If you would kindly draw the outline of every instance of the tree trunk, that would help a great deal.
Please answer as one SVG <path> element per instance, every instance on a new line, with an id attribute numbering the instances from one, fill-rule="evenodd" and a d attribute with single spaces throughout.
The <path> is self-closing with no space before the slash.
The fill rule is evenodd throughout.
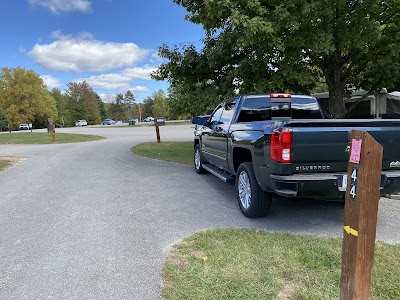
<path id="1" fill-rule="evenodd" d="M 340 87 L 343 85 L 341 84 L 338 86 L 332 87 L 329 87 L 329 106 L 328 104 L 329 111 L 331 115 L 330 117 L 333 118 L 344 118 L 347 116 L 348 112 L 346 108 L 345 109 L 344 98 L 344 87 Z"/>
<path id="2" fill-rule="evenodd" d="M 338 60 L 334 59 L 334 60 L 328 63 L 324 73 L 325 73 L 326 80 L 329 90 L 329 98 L 328 107 L 329 113 L 328 118 L 345 118 L 348 112 L 344 104 L 344 92 L 345 84 L 341 77 L 341 67 L 339 63 L 338 64 Z"/>

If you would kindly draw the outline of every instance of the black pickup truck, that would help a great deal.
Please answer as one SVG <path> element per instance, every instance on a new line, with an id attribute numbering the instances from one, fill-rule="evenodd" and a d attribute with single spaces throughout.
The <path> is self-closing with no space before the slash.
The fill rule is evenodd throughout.
<path id="1" fill-rule="evenodd" d="M 383 166 L 381 177 L 381 195 L 400 193 L 400 120 L 364 119 L 325 119 L 316 99 L 310 96 L 283 94 L 271 94 L 269 95 L 244 95 L 221 103 L 210 116 L 193 118 L 192 122 L 196 125 L 194 141 L 194 164 L 197 173 L 210 172 L 225 181 L 235 180 L 237 198 L 241 210 L 246 217 L 262 217 L 270 211 L 273 194 L 285 197 L 312 198 L 343 201 L 346 189 L 350 134 L 353 129 L 367 131 L 384 147 Z"/>

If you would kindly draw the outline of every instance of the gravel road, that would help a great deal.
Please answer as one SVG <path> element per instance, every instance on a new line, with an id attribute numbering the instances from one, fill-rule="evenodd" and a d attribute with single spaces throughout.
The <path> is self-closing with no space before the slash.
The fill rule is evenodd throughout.
<path id="1" fill-rule="evenodd" d="M 224 183 L 211 175 L 197 175 L 192 167 L 137 157 L 131 151 L 132 146 L 145 141 L 155 141 L 155 130 L 153 126 L 133 127 L 97 127 L 57 129 L 57 132 L 85 133 L 107 136 L 105 140 L 84 143 L 45 145 L 0 145 L 0 156 L 17 156 L 25 159 L 14 166 L 0 173 L 0 299 L 160 299 L 161 278 L 160 271 L 164 260 L 172 245 L 197 231 L 212 228 L 256 228 L 269 231 L 287 231 L 312 235 L 341 237 L 343 233 L 343 204 L 308 200 L 274 200 L 271 215 L 261 219 L 247 219 L 241 214 L 235 199 L 233 185 Z M 400 201 L 382 198 L 380 202 L 377 233 L 377 239 L 391 243 L 400 243 Z M 161 141 L 192 141 L 193 125 L 161 126 Z"/>

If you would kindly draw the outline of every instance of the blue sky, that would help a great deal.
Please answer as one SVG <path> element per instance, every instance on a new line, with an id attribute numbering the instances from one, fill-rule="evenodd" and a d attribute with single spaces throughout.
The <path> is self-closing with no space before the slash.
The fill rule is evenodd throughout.
<path id="1" fill-rule="evenodd" d="M 185 10 L 170 0 L 1 0 L 0 5 L 1 16 L 0 21 L 0 67 L 20 67 L 33 70 L 40 75 L 50 90 L 54 88 L 65 89 L 67 83 L 86 80 L 99 95 L 108 103 L 117 92 L 125 93 L 128 89 L 134 92 L 138 103 L 160 89 L 167 90 L 169 83 L 152 81 L 149 77 L 149 73 L 157 68 L 161 61 L 157 54 L 158 47 L 164 43 L 171 46 L 182 43 L 193 43 L 200 47 L 203 34 L 202 27 L 185 20 Z"/>

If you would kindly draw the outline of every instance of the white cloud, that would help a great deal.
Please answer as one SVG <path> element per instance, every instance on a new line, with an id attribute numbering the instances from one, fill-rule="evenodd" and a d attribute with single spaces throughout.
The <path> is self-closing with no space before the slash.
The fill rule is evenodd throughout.
<path id="1" fill-rule="evenodd" d="M 28 0 L 29 3 L 33 6 L 39 6 L 47 9 L 51 12 L 55 14 L 59 14 L 65 12 L 71 12 L 75 11 L 82 12 L 87 13 L 85 12 L 90 12 L 92 9 L 90 0 Z"/>
<path id="2" fill-rule="evenodd" d="M 134 85 L 132 89 L 129 89 L 133 92 L 147 92 L 151 90 L 149 88 L 144 86 L 136 85 L 135 87 Z"/>
<path id="3" fill-rule="evenodd" d="M 93 89 L 108 90 L 120 90 L 127 89 L 131 86 L 131 82 L 130 78 L 125 77 L 115 73 L 113 74 L 107 74 L 96 76 L 92 76 L 85 78 L 81 78 L 74 81 L 77 82 L 81 82 L 86 81 Z"/>
<path id="4" fill-rule="evenodd" d="M 49 89 L 58 88 L 61 86 L 60 80 L 50 75 L 42 75 L 40 76 L 46 85 Z"/>
<path id="5" fill-rule="evenodd" d="M 69 72 L 100 72 L 128 67 L 146 58 L 150 50 L 142 49 L 133 43 L 119 43 L 105 42 L 92 39 L 91 33 L 83 33 L 79 36 L 75 37 L 62 35 L 60 31 L 52 32 L 52 36 L 59 39 L 50 44 L 37 44 L 28 52 L 29 56 L 35 60 L 35 62 L 50 70 Z"/>
<path id="6" fill-rule="evenodd" d="M 129 68 L 122 71 L 121 74 L 132 79 L 136 79 L 151 80 L 150 73 L 151 73 L 157 70 L 157 68 L 155 67 L 145 66 L 143 67 L 139 67 Z"/>
<path id="7" fill-rule="evenodd" d="M 153 62 L 157 62 L 159 63 L 164 61 L 167 60 L 163 58 L 158 55 L 158 52 L 154 51 L 151 55 L 151 61 Z"/>
<path id="8" fill-rule="evenodd" d="M 81 82 L 85 81 L 94 89 L 116 91 L 125 92 L 130 89 L 133 92 L 142 92 L 149 91 L 148 87 L 140 86 L 133 86 L 131 82 L 131 78 L 120 74 L 110 73 L 112 74 L 105 74 L 97 76 L 91 76 L 87 78 L 83 78 L 75 80 L 75 82 Z"/>
<path id="9" fill-rule="evenodd" d="M 101 94 L 97 94 L 103 102 L 110 103 L 115 101 L 115 96 L 116 98 L 117 94 L 103 94 L 99 93 Z M 141 92 L 139 91 L 135 91 L 129 90 L 135 95 L 135 99 L 136 103 L 140 103 L 143 102 L 143 98 L 136 95 L 136 92 Z M 146 87 L 146 92 L 148 92 L 147 88 Z M 127 92 L 125 91 L 121 92 L 123 93 Z"/>

